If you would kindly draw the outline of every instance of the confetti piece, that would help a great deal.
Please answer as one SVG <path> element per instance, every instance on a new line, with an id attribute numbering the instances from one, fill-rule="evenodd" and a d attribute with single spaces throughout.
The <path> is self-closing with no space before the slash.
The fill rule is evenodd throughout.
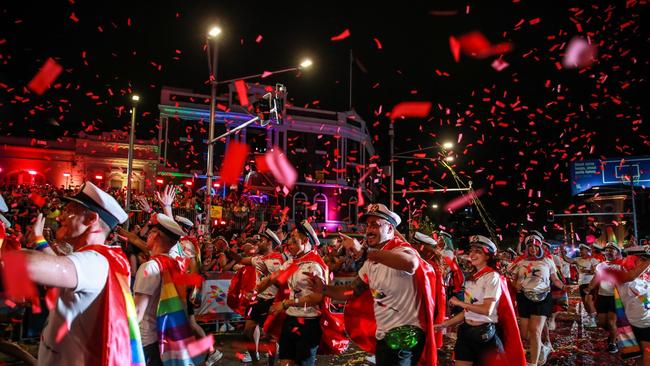
<path id="1" fill-rule="evenodd" d="M 491 65 L 495 70 L 499 72 L 503 70 L 509 66 L 509 63 L 500 58 L 498 58 L 494 60 Z"/>
<path id="2" fill-rule="evenodd" d="M 246 144 L 231 140 L 226 151 L 222 166 L 220 173 L 222 181 L 226 184 L 237 184 L 241 175 L 245 163 L 248 155 L 249 149 L 248 145 Z"/>
<path id="3" fill-rule="evenodd" d="M 461 48 L 460 42 L 454 37 L 450 35 L 449 42 L 451 51 L 455 62 L 459 62 L 460 58 L 460 54 Z"/>
<path id="4" fill-rule="evenodd" d="M 592 64 L 597 54 L 597 47 L 590 45 L 585 39 L 578 37 L 574 37 L 570 42 L 568 46 L 561 65 L 566 68 L 583 68 Z"/>
<path id="5" fill-rule="evenodd" d="M 63 69 L 56 61 L 49 57 L 39 71 L 29 83 L 28 88 L 38 95 L 42 95 L 58 77 L 61 73 Z"/>
<path id="6" fill-rule="evenodd" d="M 295 169 L 286 156 L 277 146 L 265 154 L 265 160 L 269 169 L 277 181 L 285 186 L 289 189 L 292 189 L 297 179 L 298 175 Z"/>
<path id="7" fill-rule="evenodd" d="M 9 298 L 16 300 L 29 299 L 38 298 L 38 293 L 35 285 L 29 276 L 27 268 L 26 255 L 20 251 L 11 251 L 7 253 L 4 253 L 4 264 L 2 280 L 4 281 L 5 291 Z"/>
<path id="8" fill-rule="evenodd" d="M 236 80 L 234 83 L 236 90 L 240 103 L 240 105 L 245 107 L 249 105 L 249 101 L 247 91 L 248 89 L 246 83 L 242 80 Z"/>
<path id="9" fill-rule="evenodd" d="M 390 114 L 391 119 L 394 120 L 398 118 L 420 118 L 425 117 L 429 114 L 432 104 L 431 102 L 401 102 L 394 107 Z"/>
<path id="10" fill-rule="evenodd" d="M 331 37 L 331 41 L 340 41 L 349 37 L 350 36 L 350 32 L 349 29 L 345 29 L 343 32 L 336 36 Z"/>

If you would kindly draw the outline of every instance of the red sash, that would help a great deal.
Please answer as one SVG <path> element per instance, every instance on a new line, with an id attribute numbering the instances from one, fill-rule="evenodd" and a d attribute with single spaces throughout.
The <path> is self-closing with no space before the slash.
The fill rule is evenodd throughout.
<path id="1" fill-rule="evenodd" d="M 424 349 L 419 361 L 419 365 L 424 366 L 437 365 L 436 339 L 442 336 L 433 336 L 434 314 L 436 306 L 434 299 L 441 295 L 436 290 L 436 273 L 431 265 L 418 255 L 419 265 L 413 277 L 416 290 L 420 298 L 422 307 L 419 316 L 419 321 L 426 335 Z M 359 296 L 348 301 L 345 308 L 345 324 L 351 339 L 366 352 L 375 353 L 376 345 L 376 321 L 374 315 L 374 301 L 369 290 L 367 290 Z M 395 237 L 385 245 L 381 250 L 389 250 L 399 247 L 407 247 L 412 248 L 409 244 Z M 436 315 L 440 317 L 440 312 Z"/>

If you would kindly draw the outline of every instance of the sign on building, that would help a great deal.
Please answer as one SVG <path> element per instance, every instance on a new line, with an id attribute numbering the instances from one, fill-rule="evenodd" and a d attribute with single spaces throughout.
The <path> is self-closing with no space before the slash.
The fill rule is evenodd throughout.
<path id="1" fill-rule="evenodd" d="M 590 160 L 576 161 L 572 162 L 570 169 L 571 179 L 571 187 L 572 195 L 576 195 L 580 193 L 595 187 L 624 184 L 630 184 L 630 180 L 635 185 L 647 185 L 650 181 L 650 157 L 631 157 L 627 158 L 615 158 L 604 160 Z"/>

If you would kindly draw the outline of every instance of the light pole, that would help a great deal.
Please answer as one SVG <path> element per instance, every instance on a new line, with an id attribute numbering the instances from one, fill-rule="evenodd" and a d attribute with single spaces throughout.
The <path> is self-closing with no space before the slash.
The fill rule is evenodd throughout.
<path id="1" fill-rule="evenodd" d="M 266 71 L 262 73 L 250 75 L 242 77 L 225 80 L 216 82 L 219 84 L 226 84 L 234 81 L 243 80 L 247 80 L 260 77 L 266 77 L 277 74 L 284 73 L 292 71 L 299 71 L 304 70 L 310 68 L 313 64 L 312 60 L 308 58 L 304 58 L 298 66 L 291 67 L 277 70 L 273 71 Z"/>
<path id="2" fill-rule="evenodd" d="M 211 232 L 210 228 L 211 220 L 210 214 L 211 210 L 212 186 L 213 168 L 214 164 L 213 159 L 214 144 L 213 142 L 215 127 L 215 111 L 217 87 L 217 80 L 216 78 L 218 50 L 216 40 L 221 33 L 221 28 L 214 26 L 209 30 L 207 38 L 207 50 L 210 75 L 211 93 L 210 105 L 209 126 L 206 178 L 205 207 L 204 212 L 205 214 L 206 236 L 209 241 Z"/>
<path id="3" fill-rule="evenodd" d="M 125 209 L 129 212 L 131 211 L 130 206 L 131 199 L 132 179 L 133 152 L 134 148 L 134 138 L 136 115 L 136 105 L 139 100 L 139 96 L 135 94 L 131 96 L 132 104 L 131 115 L 131 121 L 129 143 L 128 154 L 127 177 L 127 188 L 125 204 Z M 125 229 L 129 231 L 129 220 L 127 220 L 125 224 Z"/>

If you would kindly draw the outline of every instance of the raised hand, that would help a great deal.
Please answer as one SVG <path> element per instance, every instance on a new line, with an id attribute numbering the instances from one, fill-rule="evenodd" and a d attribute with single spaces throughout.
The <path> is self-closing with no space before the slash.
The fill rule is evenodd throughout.
<path id="1" fill-rule="evenodd" d="M 162 194 L 156 190 L 155 194 L 158 201 L 163 207 L 167 206 L 171 206 L 173 204 L 176 194 L 176 193 L 175 189 L 173 185 L 167 185 L 164 190 Z"/>
<path id="2" fill-rule="evenodd" d="M 152 211 L 151 207 L 148 202 L 146 198 L 147 197 L 140 196 L 142 197 L 137 197 L 136 200 L 144 212 L 151 213 Z"/>
<path id="3" fill-rule="evenodd" d="M 44 227 L 45 223 L 45 218 L 44 218 L 42 213 L 39 213 L 35 220 L 32 231 L 32 235 L 35 237 L 43 236 Z"/>

